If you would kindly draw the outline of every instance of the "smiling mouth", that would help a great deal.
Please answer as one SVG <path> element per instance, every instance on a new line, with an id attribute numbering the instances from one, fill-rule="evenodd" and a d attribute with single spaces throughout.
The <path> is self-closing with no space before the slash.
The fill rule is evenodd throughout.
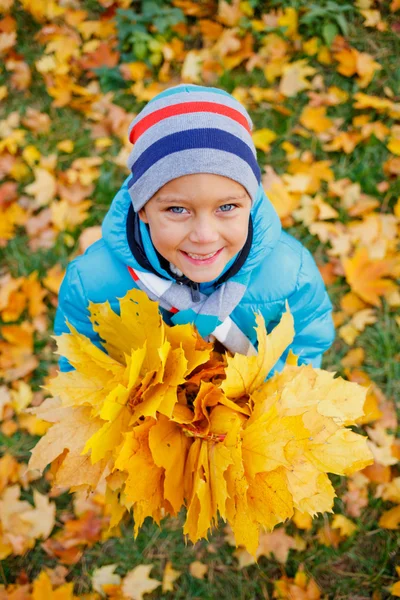
<path id="1" fill-rule="evenodd" d="M 195 259 L 196 260 L 205 260 L 211 258 L 216 255 L 219 251 L 218 249 L 217 251 L 207 254 L 204 255 L 186 252 L 182 251 L 186 254 L 191 258 Z"/>
<path id="2" fill-rule="evenodd" d="M 191 264 L 199 266 L 210 265 L 214 263 L 223 251 L 223 248 L 221 248 L 213 253 L 203 254 L 191 253 L 180 250 L 180 252 L 184 255 L 185 259 L 192 263 Z"/>

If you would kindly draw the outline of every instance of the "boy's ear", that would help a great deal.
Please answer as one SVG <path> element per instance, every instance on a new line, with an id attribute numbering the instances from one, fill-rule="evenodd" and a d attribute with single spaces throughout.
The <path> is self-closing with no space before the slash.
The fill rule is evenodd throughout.
<path id="1" fill-rule="evenodd" d="M 148 222 L 147 216 L 145 210 L 144 206 L 143 208 L 142 208 L 138 211 L 138 215 L 141 220 L 145 223 L 147 224 Z"/>

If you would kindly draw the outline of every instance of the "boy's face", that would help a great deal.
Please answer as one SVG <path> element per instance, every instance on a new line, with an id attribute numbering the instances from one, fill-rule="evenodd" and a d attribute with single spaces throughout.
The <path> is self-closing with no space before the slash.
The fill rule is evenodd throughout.
<path id="1" fill-rule="evenodd" d="M 219 276 L 230 259 L 241 250 L 247 240 L 251 205 L 250 196 L 242 185 L 224 176 L 202 173 L 182 176 L 169 182 L 159 189 L 139 212 L 140 219 L 149 225 L 152 240 L 156 249 L 163 257 L 181 270 L 186 277 L 198 283 L 214 280 Z"/>

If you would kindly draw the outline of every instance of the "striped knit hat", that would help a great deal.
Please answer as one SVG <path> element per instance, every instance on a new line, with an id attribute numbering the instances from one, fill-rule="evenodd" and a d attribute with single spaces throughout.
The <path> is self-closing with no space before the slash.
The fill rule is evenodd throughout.
<path id="1" fill-rule="evenodd" d="M 129 191 L 135 212 L 138 212 L 146 203 L 164 184 L 180 176 L 197 173 L 208 173 L 222 175 L 238 182 L 247 190 L 253 202 L 261 179 L 255 147 L 251 136 L 252 122 L 245 108 L 230 94 L 220 89 L 182 84 L 164 91 L 151 100 L 136 117 L 129 128 L 129 139 L 134 145 L 128 160 L 128 166 L 133 174 L 129 182 Z"/>

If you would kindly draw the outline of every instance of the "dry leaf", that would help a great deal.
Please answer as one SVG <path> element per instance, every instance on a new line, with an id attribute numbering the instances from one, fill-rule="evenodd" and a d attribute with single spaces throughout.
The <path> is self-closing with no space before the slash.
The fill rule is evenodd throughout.
<path id="1" fill-rule="evenodd" d="M 35 182 L 25 187 L 26 193 L 35 197 L 35 207 L 38 208 L 46 205 L 50 203 L 50 201 L 54 199 L 56 192 L 56 181 L 53 175 L 45 169 L 41 168 L 34 168 Z"/>
<path id="2" fill-rule="evenodd" d="M 171 561 L 167 561 L 164 570 L 163 576 L 162 589 L 163 593 L 172 592 L 174 588 L 173 583 L 181 576 L 181 572 L 174 569 L 172 565 Z"/>
<path id="3" fill-rule="evenodd" d="M 299 92 L 310 88 L 312 84 L 305 78 L 315 74 L 316 70 L 308 64 L 305 59 L 302 59 L 283 66 L 283 75 L 279 86 L 279 90 L 284 96 L 291 97 L 296 96 Z"/>
<path id="4" fill-rule="evenodd" d="M 117 564 L 109 564 L 111 565 L 106 565 L 94 570 L 92 576 L 92 585 L 93 589 L 103 595 L 104 595 L 104 590 L 103 586 L 112 585 L 119 585 L 121 582 L 121 577 L 114 572 L 117 567 Z"/>
<path id="5" fill-rule="evenodd" d="M 204 579 L 208 571 L 208 565 L 204 564 L 199 561 L 195 561 L 189 564 L 189 573 L 194 577 L 198 579 Z"/>
<path id="6" fill-rule="evenodd" d="M 380 527 L 388 529 L 400 529 L 400 505 L 389 510 L 384 512 L 381 516 L 378 523 Z"/>
<path id="7" fill-rule="evenodd" d="M 134 600 L 143 600 L 144 594 L 150 593 L 162 584 L 161 582 L 149 577 L 149 575 L 154 565 L 140 565 L 136 567 L 125 576 L 122 582 L 122 591 L 125 596 Z"/>
<path id="8" fill-rule="evenodd" d="M 336 514 L 333 519 L 331 525 L 332 529 L 338 529 L 341 536 L 346 537 L 351 536 L 357 529 L 357 525 L 351 521 L 346 516 L 340 514 Z"/>
<path id="9" fill-rule="evenodd" d="M 368 250 L 365 248 L 359 248 L 355 253 L 353 258 L 343 259 L 343 265 L 347 280 L 353 291 L 359 295 L 364 301 L 375 306 L 380 306 L 381 302 L 380 297 L 396 289 L 395 283 L 386 277 L 392 275 L 393 261 L 383 260 L 373 260 L 369 258 Z"/>

